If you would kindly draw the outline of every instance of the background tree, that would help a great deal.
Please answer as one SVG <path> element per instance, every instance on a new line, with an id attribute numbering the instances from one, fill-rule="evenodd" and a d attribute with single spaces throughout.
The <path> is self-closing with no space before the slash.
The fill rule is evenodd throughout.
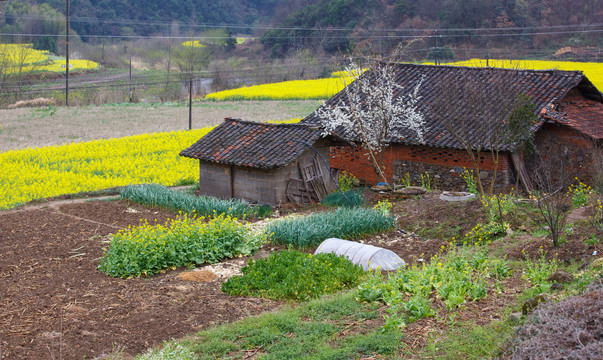
<path id="1" fill-rule="evenodd" d="M 363 63 L 366 67 L 352 61 L 345 71 L 354 77 L 353 83 L 347 85 L 335 102 L 326 104 L 317 110 L 317 116 L 320 120 L 324 133 L 334 132 L 346 138 L 359 141 L 367 151 L 373 167 L 377 175 L 386 183 L 392 181 L 385 176 L 383 161 L 383 150 L 393 141 L 401 136 L 407 129 L 415 133 L 417 143 L 424 143 L 425 123 L 424 116 L 417 111 L 418 93 L 422 80 L 416 85 L 412 91 L 407 91 L 396 80 L 396 63 L 403 48 L 398 48 L 393 55 L 386 59 L 372 58 L 365 58 Z"/>
<path id="2" fill-rule="evenodd" d="M 556 154 L 553 156 L 538 154 L 536 156 L 536 167 L 531 174 L 534 182 L 537 188 L 533 193 L 537 200 L 537 204 L 542 218 L 547 226 L 547 230 L 555 247 L 559 246 L 560 241 L 563 237 L 568 212 L 571 208 L 571 196 L 568 192 L 568 187 L 575 175 L 570 171 L 568 155 L 567 151 Z"/>

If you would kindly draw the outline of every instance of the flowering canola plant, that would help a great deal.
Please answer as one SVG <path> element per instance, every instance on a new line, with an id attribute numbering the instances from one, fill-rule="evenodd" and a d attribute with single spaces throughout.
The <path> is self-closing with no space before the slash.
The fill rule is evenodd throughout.
<path id="1" fill-rule="evenodd" d="M 445 63 L 444 65 L 458 66 L 485 67 L 487 63 L 491 67 L 528 69 L 537 70 L 545 70 L 552 69 L 570 71 L 582 71 L 587 77 L 599 90 L 603 89 L 603 63 L 587 62 L 548 61 L 542 60 L 524 60 L 492 59 L 487 62 L 485 59 L 470 59 L 470 60 Z"/>
<path id="2" fill-rule="evenodd" d="M 24 72 L 39 71 L 60 72 L 65 71 L 66 60 L 57 59 L 57 60 L 52 59 L 48 56 L 46 51 L 33 49 L 30 44 L 0 44 L 0 66 L 5 66 L 11 73 L 20 71 Z M 88 60 L 80 60 L 70 59 L 70 69 L 93 69 L 99 66 L 96 62 Z"/>
<path id="3" fill-rule="evenodd" d="M 178 155 L 181 150 L 189 146 L 210 131 L 214 127 L 207 127 L 199 130 L 147 134 L 104 140 L 11 151 L 0 153 L 0 186 L 3 190 L 0 194 L 0 209 L 6 209 L 32 200 L 65 194 L 96 190 L 139 183 L 155 183 L 165 185 L 172 185 L 194 181 L 198 175 L 195 161 Z"/>
<path id="4" fill-rule="evenodd" d="M 245 241 L 248 237 L 248 229 L 234 218 L 221 214 L 205 221 L 205 218 L 190 218 L 186 216 L 169 222 L 164 225 L 149 225 L 148 223 L 122 230 L 111 236 L 110 246 L 105 250 L 98 269 L 114 277 L 134 277 L 142 275 L 153 275 L 164 269 L 215 263 L 225 258 L 229 258 L 241 253 Z"/>
<path id="5" fill-rule="evenodd" d="M 306 99 L 310 100 L 315 99 L 325 99 L 329 98 L 341 90 L 354 79 L 349 76 L 345 78 L 334 78 L 336 77 L 310 80 L 297 80 L 251 86 L 217 92 L 206 95 L 205 99 L 212 100 L 283 100 Z"/>

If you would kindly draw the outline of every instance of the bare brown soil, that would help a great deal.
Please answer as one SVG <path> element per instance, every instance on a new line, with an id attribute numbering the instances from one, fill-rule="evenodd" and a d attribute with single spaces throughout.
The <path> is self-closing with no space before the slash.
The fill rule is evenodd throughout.
<path id="1" fill-rule="evenodd" d="M 264 299 L 235 297 L 222 294 L 219 289 L 224 278 L 213 278 L 205 273 L 180 275 L 187 269 L 170 271 L 151 278 L 116 279 L 99 272 L 97 268 L 106 236 L 128 226 L 138 225 L 142 219 L 152 222 L 162 223 L 178 215 L 161 209 L 148 208 L 120 201 L 76 201 L 66 204 L 64 200 L 16 210 L 0 213 L 0 302 L 0 343 L 3 359 L 95 358 L 109 353 L 118 347 L 125 348 L 125 354 L 134 355 L 172 338 L 178 338 L 215 324 L 224 323 L 277 308 L 281 303 Z M 395 232 L 368 239 L 368 243 L 392 249 L 407 261 L 438 252 L 442 242 L 434 240 L 424 241 Z M 247 259 L 236 259 L 240 267 Z"/>
<path id="2" fill-rule="evenodd" d="M 149 133 L 182 130 L 188 129 L 188 106 L 172 104 L 127 104 L 118 106 L 113 105 L 68 107 L 0 109 L 0 152 L 31 147 L 37 147 L 120 137 Z M 319 101 L 245 101 L 203 102 L 195 101 L 192 108 L 192 127 L 196 129 L 221 123 L 225 117 L 239 118 L 252 121 L 282 120 L 292 118 L 304 117 L 320 105 Z"/>
<path id="3" fill-rule="evenodd" d="M 227 296 L 220 292 L 221 280 L 205 282 L 180 280 L 176 277 L 182 270 L 172 271 L 151 278 L 121 279 L 112 278 L 98 271 L 98 258 L 102 255 L 103 237 L 129 225 L 138 225 L 140 219 L 162 222 L 176 215 L 159 209 L 149 209 L 120 202 L 94 201 L 46 208 L 0 213 L 0 346 L 2 359 L 73 359 L 92 358 L 107 354 L 117 347 L 125 347 L 125 354 L 136 354 L 165 340 L 186 335 L 214 324 L 227 322 L 276 308 L 280 304 L 270 300 Z"/>
<path id="4" fill-rule="evenodd" d="M 238 269 L 247 262 L 245 258 L 231 260 L 212 268 L 214 274 L 204 271 L 190 272 L 186 269 L 173 270 L 150 278 L 116 279 L 99 272 L 97 268 L 108 235 L 126 227 L 138 225 L 141 220 L 162 223 L 178 215 L 165 210 L 145 207 L 124 202 L 80 199 L 51 201 L 11 211 L 0 212 L 0 349 L 3 359 L 67 359 L 96 358 L 110 353 L 117 348 L 123 348 L 127 356 L 137 354 L 168 339 L 182 337 L 209 326 L 228 322 L 277 308 L 283 303 L 263 299 L 226 296 L 219 291 L 225 278 L 218 270 Z M 472 228 L 471 222 L 479 219 L 479 209 L 472 204 L 441 205 L 433 196 L 398 201 L 394 209 L 402 225 L 423 221 L 426 227 L 448 222 L 462 211 L 463 218 L 474 219 L 461 224 L 461 229 Z M 506 253 L 509 258 L 537 257 L 541 248 L 565 261 L 593 259 L 592 251 L 603 251 L 601 245 L 587 246 L 579 236 L 570 236 L 567 243 L 558 249 L 550 249 L 546 239 L 537 239 L 526 235 L 496 241 L 491 246 L 505 246 L 505 242 L 516 242 Z M 391 249 L 410 264 L 426 260 L 446 247 L 446 240 L 428 239 L 395 230 L 389 233 L 367 238 L 362 242 Z M 501 310 L 521 291 L 522 281 L 518 274 L 504 284 L 505 292 L 468 305 L 456 320 L 486 323 L 501 316 Z M 431 318 L 420 320 L 409 326 L 404 347 L 405 351 L 420 347 L 440 332 L 442 325 Z M 283 213 L 323 210 L 320 205 L 281 209 Z M 273 248 L 267 247 L 254 256 L 266 256 Z"/>

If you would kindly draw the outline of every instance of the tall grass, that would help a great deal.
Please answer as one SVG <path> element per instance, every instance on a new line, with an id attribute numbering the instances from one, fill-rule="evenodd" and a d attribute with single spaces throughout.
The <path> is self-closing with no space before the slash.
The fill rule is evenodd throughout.
<path id="1" fill-rule="evenodd" d="M 145 184 L 141 185 L 132 185 L 125 188 L 120 192 L 121 199 L 126 199 L 141 204 L 155 206 L 176 211 L 181 211 L 188 214 L 196 214 L 202 216 L 209 216 L 215 214 L 224 214 L 236 217 L 243 217 L 252 213 L 254 210 L 251 204 L 243 200 L 232 199 L 226 200 L 219 199 L 212 197 L 206 197 L 196 196 L 192 194 L 171 189 L 167 187 L 155 184 Z"/>
<path id="2" fill-rule="evenodd" d="M 395 217 L 372 209 L 362 208 L 340 208 L 335 211 L 324 212 L 302 217 L 288 218 L 270 223 L 266 229 L 266 233 L 270 240 L 277 244 L 292 245 L 298 248 L 307 248 L 316 246 L 326 239 L 334 237 L 348 239 L 357 239 L 367 235 L 379 233 L 394 228 Z"/>
<path id="3" fill-rule="evenodd" d="M 364 202 L 364 197 L 361 190 L 350 190 L 342 192 L 337 191 L 330 194 L 321 200 L 321 204 L 328 206 L 334 206 L 354 207 L 361 206 Z"/>

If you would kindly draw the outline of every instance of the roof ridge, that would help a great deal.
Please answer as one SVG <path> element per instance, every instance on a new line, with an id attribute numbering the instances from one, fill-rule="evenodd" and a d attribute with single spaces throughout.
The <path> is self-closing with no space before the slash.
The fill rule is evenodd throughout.
<path id="1" fill-rule="evenodd" d="M 400 62 L 396 64 L 399 67 L 406 66 L 410 66 L 428 68 L 439 68 L 466 69 L 472 69 L 482 71 L 525 71 L 537 73 L 551 73 L 551 72 L 563 74 L 579 74 L 585 76 L 583 71 L 579 70 L 572 70 L 550 69 L 529 69 L 519 68 L 497 67 L 470 66 L 450 65 L 421 64 L 415 63 L 408 63 Z"/>
<path id="2" fill-rule="evenodd" d="M 228 122 L 233 121 L 244 124 L 255 125 L 259 125 L 271 127 L 287 127 L 302 128 L 300 127 L 307 128 L 308 130 L 312 130 L 313 127 L 303 123 L 271 123 L 259 121 L 246 120 L 235 118 L 226 117 L 223 122 Z"/>

